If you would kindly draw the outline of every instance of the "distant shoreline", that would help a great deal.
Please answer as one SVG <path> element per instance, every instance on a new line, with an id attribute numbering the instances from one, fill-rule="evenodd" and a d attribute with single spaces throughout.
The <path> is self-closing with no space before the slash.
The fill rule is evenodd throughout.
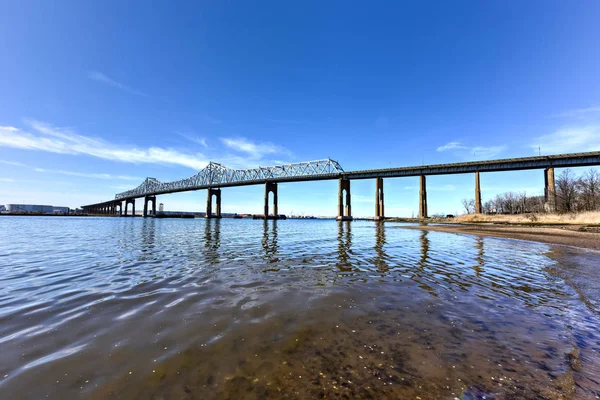
<path id="1" fill-rule="evenodd" d="M 34 213 L 0 213 L 0 217 L 3 216 L 34 216 L 55 217 L 81 217 L 94 216 L 96 215 L 80 214 L 50 214 L 38 213 L 40 214 Z"/>

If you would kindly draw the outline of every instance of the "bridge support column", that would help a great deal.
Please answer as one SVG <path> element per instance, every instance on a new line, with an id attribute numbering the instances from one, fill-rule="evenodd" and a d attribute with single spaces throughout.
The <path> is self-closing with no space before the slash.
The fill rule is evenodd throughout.
<path id="1" fill-rule="evenodd" d="M 348 221 L 352 221 L 351 206 L 351 202 L 350 179 L 340 178 L 339 181 L 338 204 L 338 211 L 337 220 Z M 344 202 L 344 191 L 345 193 L 345 205 Z"/>
<path id="2" fill-rule="evenodd" d="M 206 218 L 222 218 L 221 211 L 221 188 L 214 189 L 210 188 L 208 190 L 207 197 L 206 214 Z M 216 198 L 216 211 L 213 216 L 212 209 L 212 199 L 214 195 Z"/>
<path id="3" fill-rule="evenodd" d="M 556 197 L 555 176 L 553 166 L 545 169 L 544 173 L 545 181 L 545 207 L 546 211 L 551 213 L 556 211 Z"/>
<path id="4" fill-rule="evenodd" d="M 143 216 L 145 219 L 148 215 L 148 203 L 151 202 L 152 204 L 152 211 L 151 215 L 155 216 L 156 212 L 156 197 L 154 196 L 145 196 L 144 199 L 144 203 Z"/>
<path id="5" fill-rule="evenodd" d="M 127 199 L 125 203 L 125 216 L 128 216 L 128 207 L 130 203 L 132 206 L 132 216 L 135 216 L 135 199 Z"/>
<path id="6" fill-rule="evenodd" d="M 480 175 L 479 171 L 475 171 L 475 213 L 478 214 L 482 214 L 483 210 L 482 209 L 482 202 L 480 184 Z"/>
<path id="7" fill-rule="evenodd" d="M 383 182 L 383 178 L 379 177 L 376 180 L 376 188 L 375 211 L 375 220 L 377 221 L 385 219 L 384 212 L 384 197 Z"/>
<path id="8" fill-rule="evenodd" d="M 276 182 L 266 182 L 265 185 L 264 211 L 264 219 L 279 219 L 278 208 L 278 186 Z M 269 215 L 269 193 L 273 193 L 273 215 Z"/>
<path id="9" fill-rule="evenodd" d="M 420 194 L 419 213 L 419 218 L 424 219 L 424 218 L 428 218 L 427 201 L 426 182 L 426 176 L 421 174 L 420 179 L 420 191 L 419 196 Z"/>

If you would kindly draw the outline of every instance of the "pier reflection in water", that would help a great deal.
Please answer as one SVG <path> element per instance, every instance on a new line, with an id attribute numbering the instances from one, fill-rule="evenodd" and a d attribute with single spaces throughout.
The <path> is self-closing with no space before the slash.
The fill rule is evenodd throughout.
<path id="1" fill-rule="evenodd" d="M 570 266 L 549 257 L 549 246 L 534 243 L 402 229 L 391 223 L 317 221 L 183 220 L 1 217 L 0 231 L 11 233 L 0 254 L 0 393 L 2 398 L 75 398 L 279 398 L 284 394 L 296 398 L 333 397 L 366 398 L 473 398 L 484 394 L 501 398 L 558 398 L 570 396 L 573 389 L 580 398 L 593 398 L 597 390 L 599 314 L 584 297 L 551 271 Z M 597 254 L 579 257 L 591 263 L 599 263 Z"/>

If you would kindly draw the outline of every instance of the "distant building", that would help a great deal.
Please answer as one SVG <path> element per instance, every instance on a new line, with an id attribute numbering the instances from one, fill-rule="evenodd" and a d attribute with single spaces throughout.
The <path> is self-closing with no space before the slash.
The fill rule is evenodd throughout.
<path id="1" fill-rule="evenodd" d="M 6 204 L 6 211 L 13 213 L 32 213 L 53 214 L 53 206 L 49 205 L 43 205 L 21 204 Z"/>
<path id="2" fill-rule="evenodd" d="M 53 206 L 53 214 L 69 214 L 70 212 L 70 208 L 68 207 L 57 207 Z"/>
<path id="3" fill-rule="evenodd" d="M 2 212 L 6 211 L 6 209 L 4 205 L 0 205 L 0 212 Z"/>
<path id="4" fill-rule="evenodd" d="M 164 212 L 164 205 L 165 204 L 161 203 L 159 205 L 159 212 Z"/>

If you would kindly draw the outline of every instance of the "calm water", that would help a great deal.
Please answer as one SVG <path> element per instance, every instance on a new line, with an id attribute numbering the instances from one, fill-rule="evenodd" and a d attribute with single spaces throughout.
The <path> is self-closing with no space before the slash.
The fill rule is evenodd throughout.
<path id="1" fill-rule="evenodd" d="M 591 268 L 600 265 L 598 253 L 556 249 L 537 243 L 402 229 L 396 224 L 379 225 L 368 222 L 338 223 L 334 221 L 168 220 L 129 218 L 0 217 L 0 398 L 204 398 L 414 398 L 431 399 L 596 398 L 600 390 L 600 332 L 596 274 Z M 578 270 L 588 271 L 584 282 L 578 283 Z"/>

